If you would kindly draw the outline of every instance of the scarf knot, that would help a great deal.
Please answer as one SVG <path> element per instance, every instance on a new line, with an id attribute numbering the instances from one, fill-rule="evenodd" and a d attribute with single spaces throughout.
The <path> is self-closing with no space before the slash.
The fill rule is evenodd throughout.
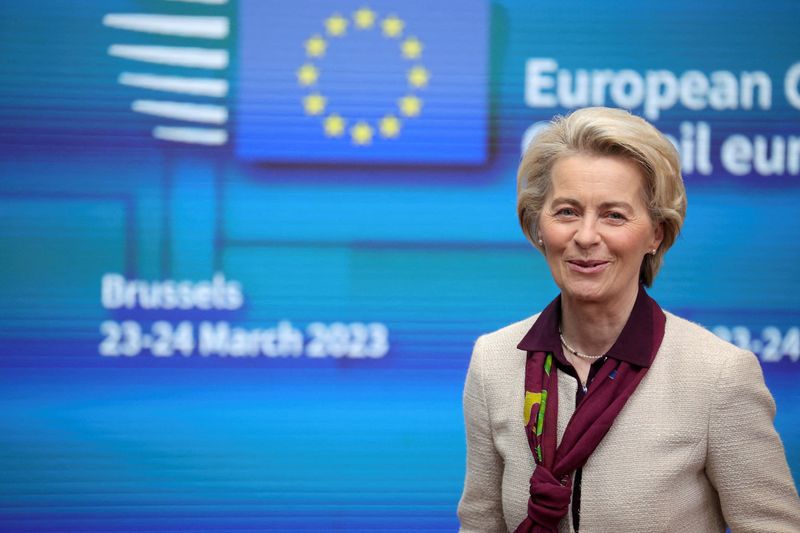
<path id="1" fill-rule="evenodd" d="M 557 531 L 559 522 L 565 517 L 568 511 L 571 498 L 572 484 L 570 476 L 564 476 L 564 480 L 561 482 L 553 476 L 552 472 L 542 465 L 537 465 L 530 479 L 530 496 L 527 509 L 527 517 L 516 530 L 516 532 L 535 533 Z"/>

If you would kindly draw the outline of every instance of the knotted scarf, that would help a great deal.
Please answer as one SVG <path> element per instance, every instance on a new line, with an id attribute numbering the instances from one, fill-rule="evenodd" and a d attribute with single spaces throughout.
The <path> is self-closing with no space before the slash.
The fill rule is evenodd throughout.
<path id="1" fill-rule="evenodd" d="M 524 423 L 529 445 L 534 456 L 536 466 L 530 480 L 530 497 L 525 520 L 516 528 L 515 533 L 556 533 L 560 521 L 568 512 L 572 488 L 571 475 L 576 469 L 581 468 L 609 430 L 615 419 L 646 373 L 649 368 L 607 357 L 591 383 L 588 392 L 574 412 L 565 430 L 561 443 L 557 447 L 558 391 L 558 375 L 552 352 L 529 351 L 526 359 Z M 663 338 L 665 317 L 658 306 L 654 304 L 651 309 L 655 328 L 650 362 L 654 358 Z"/>

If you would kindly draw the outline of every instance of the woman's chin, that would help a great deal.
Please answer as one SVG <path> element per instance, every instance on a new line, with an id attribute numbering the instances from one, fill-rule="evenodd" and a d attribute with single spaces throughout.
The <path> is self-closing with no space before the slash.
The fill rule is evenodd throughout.
<path id="1" fill-rule="evenodd" d="M 562 293 L 573 300 L 588 303 L 603 303 L 611 299 L 609 292 L 605 286 L 601 284 L 588 282 L 582 282 L 580 283 L 571 283 L 562 288 Z"/>

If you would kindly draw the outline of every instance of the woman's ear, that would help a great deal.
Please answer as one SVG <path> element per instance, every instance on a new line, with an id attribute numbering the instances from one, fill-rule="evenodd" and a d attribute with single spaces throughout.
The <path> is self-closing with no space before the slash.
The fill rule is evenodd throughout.
<path id="1" fill-rule="evenodd" d="M 658 250 L 659 247 L 663 240 L 664 234 L 664 226 L 662 221 L 661 223 L 657 224 L 654 231 L 654 236 L 652 250 Z"/>

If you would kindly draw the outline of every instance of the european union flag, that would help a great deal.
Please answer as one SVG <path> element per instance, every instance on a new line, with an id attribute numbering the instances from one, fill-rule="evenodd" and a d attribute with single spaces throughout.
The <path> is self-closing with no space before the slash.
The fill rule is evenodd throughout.
<path id="1" fill-rule="evenodd" d="M 488 10 L 484 0 L 436 1 L 302 0 L 290 1 L 239 0 L 239 65 L 236 133 L 238 155 L 244 159 L 303 163 L 318 162 L 477 164 L 485 161 L 487 150 L 487 86 Z"/>

